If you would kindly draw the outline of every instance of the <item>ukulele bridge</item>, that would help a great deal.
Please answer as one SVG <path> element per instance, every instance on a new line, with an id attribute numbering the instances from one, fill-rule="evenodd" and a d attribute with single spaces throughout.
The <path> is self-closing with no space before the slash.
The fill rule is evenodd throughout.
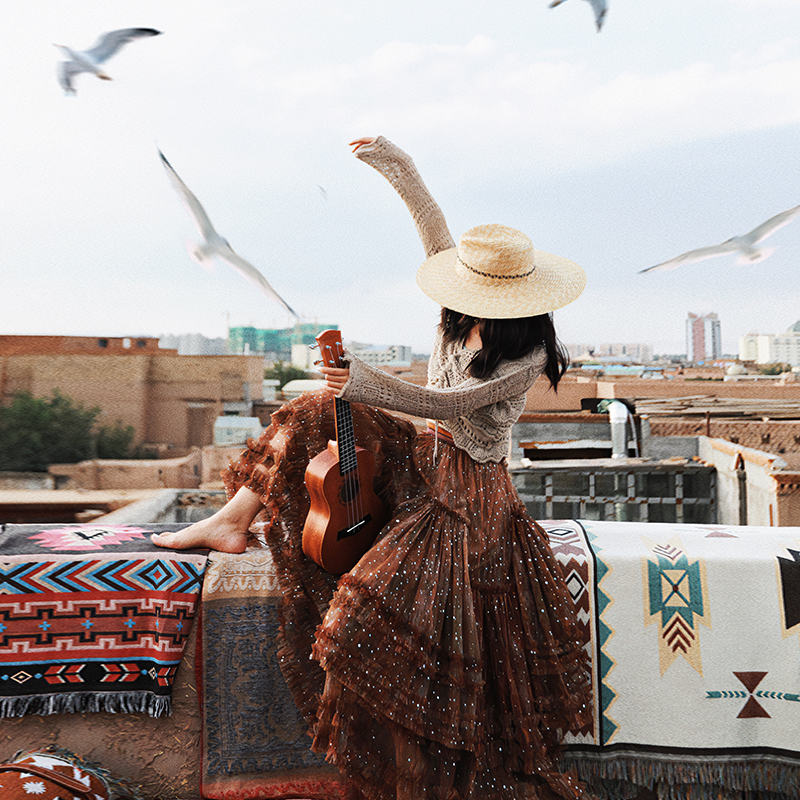
<path id="1" fill-rule="evenodd" d="M 364 518 L 352 525 L 337 532 L 337 540 L 341 540 L 347 538 L 356 534 L 372 521 L 371 514 L 367 514 Z"/>

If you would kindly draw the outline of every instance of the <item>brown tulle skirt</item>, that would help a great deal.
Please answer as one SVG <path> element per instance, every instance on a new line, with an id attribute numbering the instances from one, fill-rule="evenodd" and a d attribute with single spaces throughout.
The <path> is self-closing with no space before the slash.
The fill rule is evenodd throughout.
<path id="1" fill-rule="evenodd" d="M 330 396 L 312 392 L 286 405 L 272 417 L 272 424 L 224 475 L 230 496 L 244 485 L 259 493 L 266 508 L 259 516 L 276 563 L 284 596 L 281 666 L 290 688 L 314 735 L 313 747 L 337 764 L 352 796 L 380 800 L 500 800 L 576 798 L 582 793 L 576 781 L 553 764 L 563 732 L 587 722 L 589 689 L 585 657 L 574 628 L 574 610 L 561 573 L 541 528 L 528 516 L 513 487 L 505 464 L 475 462 L 467 453 L 427 432 L 418 434 L 410 422 L 369 407 L 352 404 L 356 441 L 376 457 L 376 491 L 389 503 L 393 514 L 373 547 L 351 572 L 339 578 L 325 573 L 302 554 L 301 533 L 310 502 L 304 484 L 305 465 L 335 436 Z"/>

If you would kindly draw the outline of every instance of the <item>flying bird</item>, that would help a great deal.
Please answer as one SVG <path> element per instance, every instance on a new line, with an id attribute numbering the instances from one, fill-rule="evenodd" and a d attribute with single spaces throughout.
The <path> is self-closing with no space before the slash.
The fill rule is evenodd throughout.
<path id="1" fill-rule="evenodd" d="M 744 235 L 730 238 L 718 245 L 701 248 L 689 251 L 667 261 L 639 271 L 644 273 L 656 270 L 665 270 L 674 269 L 682 265 L 696 262 L 726 254 L 740 252 L 736 263 L 740 265 L 752 264 L 765 260 L 774 252 L 776 248 L 764 248 L 755 246 L 780 228 L 786 225 L 800 215 L 800 205 L 799 205 L 775 215 Z"/>
<path id="2" fill-rule="evenodd" d="M 607 0 L 587 0 L 590 4 L 594 12 L 598 33 L 601 29 L 607 12 L 608 5 Z M 565 0 L 554 0 L 550 4 L 549 8 L 553 8 L 561 4 Z"/>
<path id="3" fill-rule="evenodd" d="M 58 80 L 67 95 L 75 95 L 76 91 L 73 86 L 73 77 L 83 72 L 89 72 L 95 74 L 99 79 L 111 80 L 110 76 L 99 67 L 115 54 L 124 45 L 139 38 L 148 37 L 159 35 L 160 31 L 150 28 L 127 28 L 108 32 L 100 36 L 93 47 L 85 51 L 74 50 L 65 45 L 54 44 L 67 59 L 58 64 Z"/>
<path id="4" fill-rule="evenodd" d="M 225 262 L 260 290 L 266 296 L 281 306 L 298 320 L 299 316 L 278 294 L 260 271 L 254 266 L 234 252 L 227 240 L 217 233 L 203 207 L 195 196 L 182 181 L 166 158 L 159 149 L 159 154 L 168 176 L 204 241 L 200 243 L 187 242 L 187 249 L 192 259 L 202 266 L 209 267 L 216 256 Z"/>

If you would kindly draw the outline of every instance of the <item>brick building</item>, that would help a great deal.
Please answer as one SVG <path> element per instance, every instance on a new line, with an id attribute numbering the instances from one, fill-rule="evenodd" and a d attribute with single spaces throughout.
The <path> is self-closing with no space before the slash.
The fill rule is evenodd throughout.
<path id="1" fill-rule="evenodd" d="M 0 336 L 0 403 L 8 404 L 16 393 L 27 391 L 37 397 L 48 397 L 55 390 L 89 407 L 98 406 L 102 410 L 99 423 L 132 425 L 135 431 L 135 442 L 166 445 L 166 449 L 179 451 L 212 443 L 214 420 L 223 413 L 250 413 L 252 401 L 262 397 L 263 357 L 241 355 L 211 356 L 179 356 L 176 350 L 160 349 L 157 338 L 134 337 L 15 336 Z"/>

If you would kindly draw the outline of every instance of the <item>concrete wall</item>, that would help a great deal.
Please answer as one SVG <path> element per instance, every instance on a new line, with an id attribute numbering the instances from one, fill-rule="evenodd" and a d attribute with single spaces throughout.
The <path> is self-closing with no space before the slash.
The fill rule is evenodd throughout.
<path id="1" fill-rule="evenodd" d="M 655 460 L 661 460 L 673 458 L 682 458 L 691 459 L 699 455 L 697 434 L 685 435 L 653 435 L 650 418 L 646 415 L 639 416 L 641 439 L 641 451 L 642 457 Z"/>
<path id="2" fill-rule="evenodd" d="M 226 447 L 210 446 L 202 449 L 201 482 L 201 487 L 215 487 L 222 486 L 221 472 L 238 459 L 245 447 L 241 445 Z"/>
<path id="3" fill-rule="evenodd" d="M 50 465 L 49 471 L 56 479 L 59 485 L 68 488 L 95 489 L 111 490 L 115 489 L 176 488 L 199 488 L 201 481 L 201 468 L 202 456 L 200 450 L 196 450 L 187 456 L 173 459 L 133 460 L 88 460 L 73 464 Z"/>
<path id="4" fill-rule="evenodd" d="M 797 521 L 791 521 L 787 512 L 779 515 L 778 483 L 772 473 L 786 466 L 786 462 L 778 456 L 718 439 L 702 436 L 698 438 L 699 448 L 699 459 L 717 468 L 718 520 L 721 524 L 744 524 L 754 526 L 796 525 Z"/>
<path id="5" fill-rule="evenodd" d="M 51 490 L 56 488 L 56 482 L 54 476 L 50 474 L 42 472 L 16 472 L 6 471 L 0 473 L 0 491 L 31 490 Z"/>
<path id="6" fill-rule="evenodd" d="M 542 442 L 563 442 L 584 439 L 611 439 L 610 428 L 607 414 L 589 414 L 577 418 L 573 415 L 559 414 L 531 414 L 526 412 L 512 428 L 512 447 L 517 448 L 519 442 L 531 441 Z"/>
<path id="7" fill-rule="evenodd" d="M 102 490 L 129 489 L 193 489 L 202 487 L 220 488 L 222 484 L 220 473 L 237 460 L 244 449 L 243 444 L 229 447 L 209 446 L 194 450 L 184 457 L 168 459 L 102 460 L 98 459 L 82 461 L 76 464 L 60 464 L 50 465 L 49 474 L 42 474 L 43 478 L 65 489 Z M 6 488 L 33 488 L 33 487 L 10 487 Z M 0 478 L 6 473 L 0 473 Z"/>

